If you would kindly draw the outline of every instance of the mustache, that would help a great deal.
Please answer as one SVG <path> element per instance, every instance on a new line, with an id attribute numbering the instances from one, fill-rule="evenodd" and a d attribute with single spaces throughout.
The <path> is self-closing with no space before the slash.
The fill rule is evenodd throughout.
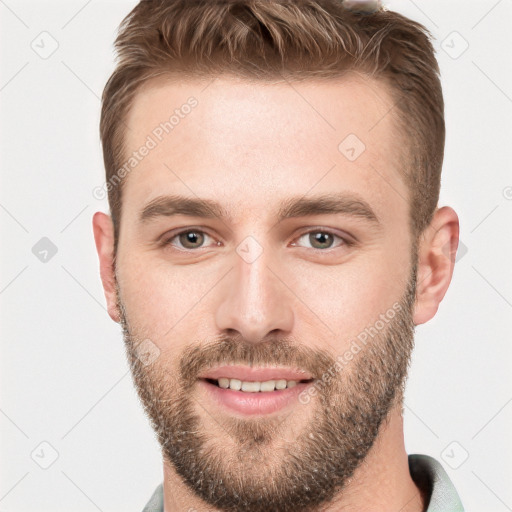
<path id="1" fill-rule="evenodd" d="M 314 349 L 297 343 L 285 338 L 273 338 L 257 343 L 248 343 L 240 337 L 233 337 L 223 336 L 211 341 L 191 346 L 184 350 L 180 359 L 179 370 L 182 383 L 187 387 L 192 386 L 201 372 L 222 364 L 237 364 L 251 366 L 283 366 L 305 370 L 315 378 L 320 378 L 322 374 L 335 364 L 335 359 L 329 352 L 319 349 Z"/>

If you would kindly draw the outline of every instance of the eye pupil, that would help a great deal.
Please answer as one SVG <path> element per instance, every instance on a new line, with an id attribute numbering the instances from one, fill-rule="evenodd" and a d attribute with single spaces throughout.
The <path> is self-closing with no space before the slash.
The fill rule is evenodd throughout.
<path id="1" fill-rule="evenodd" d="M 179 235 L 180 241 L 184 247 L 189 248 L 196 248 L 199 239 L 199 246 L 203 240 L 204 236 L 200 233 L 192 231 L 188 232 L 184 232 Z"/>
<path id="2" fill-rule="evenodd" d="M 325 245 L 326 243 L 329 248 L 332 244 L 333 238 L 331 234 L 330 233 L 320 232 L 313 232 L 315 233 L 310 233 L 310 242 L 311 242 L 313 246 L 318 242 L 322 247 L 319 248 L 326 248 Z M 327 240 L 324 239 L 329 238 L 330 240 L 325 241 Z"/>

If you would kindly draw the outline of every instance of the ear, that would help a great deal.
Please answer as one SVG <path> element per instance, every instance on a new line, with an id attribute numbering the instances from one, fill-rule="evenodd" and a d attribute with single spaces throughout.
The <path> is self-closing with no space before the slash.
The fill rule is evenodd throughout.
<path id="1" fill-rule="evenodd" d="M 117 302 L 115 283 L 114 260 L 114 233 L 113 224 L 110 216 L 101 212 L 96 212 L 93 217 L 93 229 L 96 247 L 99 259 L 100 271 L 100 275 L 107 303 L 107 308 L 109 315 L 118 324 L 120 320 Z"/>
<path id="2" fill-rule="evenodd" d="M 444 207 L 436 210 L 430 225 L 426 228 L 419 241 L 418 254 L 418 267 L 415 310 L 414 311 L 414 323 L 417 325 L 425 323 L 434 317 L 452 279 L 457 249 L 459 241 L 459 221 L 456 213 L 451 207 Z"/>

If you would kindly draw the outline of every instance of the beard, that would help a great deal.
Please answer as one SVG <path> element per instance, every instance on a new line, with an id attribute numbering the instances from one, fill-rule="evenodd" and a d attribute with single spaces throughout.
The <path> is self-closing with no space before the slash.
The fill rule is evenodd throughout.
<path id="1" fill-rule="evenodd" d="M 143 362 L 138 351 L 142 339 L 131 330 L 118 287 L 117 296 L 127 355 L 138 395 L 160 443 L 164 458 L 174 469 L 191 491 L 208 505 L 222 511 L 275 512 L 307 512 L 321 509 L 338 496 L 371 449 L 391 409 L 402 402 L 404 389 L 414 338 L 413 308 L 415 303 L 416 269 L 414 264 L 407 287 L 394 316 L 352 359 L 341 367 L 335 356 L 325 351 L 304 346 L 284 338 L 271 338 L 257 344 L 249 343 L 238 337 L 220 337 L 207 343 L 196 343 L 183 350 L 173 366 L 164 363 L 161 357 L 149 364 Z M 307 424 L 294 433 L 286 417 L 256 417 L 214 416 L 198 403 L 194 390 L 199 374 L 204 370 L 223 363 L 253 366 L 288 366 L 304 369 L 316 378 L 317 395 L 306 402 L 295 404 L 288 416 L 307 417 Z M 325 382 L 325 373 L 334 370 L 334 377 Z"/>

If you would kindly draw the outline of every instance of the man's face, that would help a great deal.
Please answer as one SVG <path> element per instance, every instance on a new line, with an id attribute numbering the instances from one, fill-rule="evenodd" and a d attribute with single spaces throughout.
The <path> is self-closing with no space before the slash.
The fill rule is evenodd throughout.
<path id="1" fill-rule="evenodd" d="M 130 173 L 125 182 L 116 272 L 121 319 L 135 383 L 161 443 L 165 459 L 197 495 L 221 510 L 307 510 L 331 499 L 367 455 L 404 382 L 412 342 L 415 275 L 409 227 L 408 191 L 399 174 L 401 143 L 390 113 L 391 100 L 381 85 L 354 77 L 322 82 L 263 84 L 218 77 L 215 81 L 156 82 L 138 95 L 128 118 L 127 153 L 137 150 L 158 132 L 162 138 Z M 217 202 L 224 216 L 203 216 L 180 208 L 177 215 L 159 199 L 169 195 Z M 179 120 L 168 134 L 154 130 L 193 96 L 195 107 L 180 110 Z M 335 212 L 329 202 L 309 204 L 309 208 L 289 208 L 296 200 L 308 201 L 326 195 L 339 202 Z M 272 380 L 280 389 L 258 392 L 256 381 L 272 388 Z"/>

